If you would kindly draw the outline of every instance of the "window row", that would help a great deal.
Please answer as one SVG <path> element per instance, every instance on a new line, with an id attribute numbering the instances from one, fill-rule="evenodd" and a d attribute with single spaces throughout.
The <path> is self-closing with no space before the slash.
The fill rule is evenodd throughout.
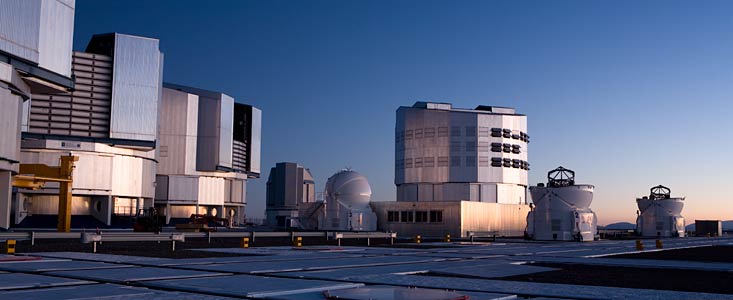
<path id="1" fill-rule="evenodd" d="M 491 160 L 491 165 L 492 167 L 496 167 L 517 168 L 526 170 L 530 170 L 529 166 L 531 165 L 526 161 L 521 160 L 517 159 L 513 159 L 497 157 L 492 157 Z"/>
<path id="2" fill-rule="evenodd" d="M 387 211 L 387 216 L 388 222 L 399 223 L 443 223 L 442 210 L 417 210 L 415 211 Z"/>
<path id="3" fill-rule="evenodd" d="M 452 137 L 458 137 L 462 136 L 469 137 L 499 137 L 517 139 L 529 143 L 529 137 L 526 133 L 519 131 L 513 131 L 510 129 L 496 128 L 469 126 L 464 127 L 455 126 L 448 128 L 450 127 L 431 127 L 401 131 L 396 132 L 395 141 L 400 142 L 407 140 L 438 137 L 446 137 L 450 135 Z"/>
<path id="4" fill-rule="evenodd" d="M 491 136 L 493 137 L 497 137 L 510 138 L 520 140 L 529 143 L 529 135 L 523 132 L 515 133 L 510 129 L 504 128 L 492 128 L 491 131 Z"/>
<path id="5" fill-rule="evenodd" d="M 461 142 L 456 141 L 452 141 L 450 145 L 450 150 L 453 152 L 460 152 L 463 148 L 467 152 L 472 152 L 476 151 L 481 152 L 499 152 L 519 154 L 521 153 L 521 147 L 520 145 L 505 143 L 493 143 L 489 144 L 489 142 L 481 141 L 478 142 L 472 141 L 465 142 L 465 148 L 463 147 Z"/>
<path id="6" fill-rule="evenodd" d="M 490 158 L 487 156 L 464 156 L 466 157 L 458 156 L 442 156 L 437 158 L 433 157 L 423 157 L 417 158 L 397 159 L 395 162 L 395 168 L 398 169 L 419 168 L 442 167 L 477 167 L 487 167 L 491 166 L 496 167 L 508 167 L 519 168 L 529 170 L 529 163 L 523 160 L 497 157 Z"/>

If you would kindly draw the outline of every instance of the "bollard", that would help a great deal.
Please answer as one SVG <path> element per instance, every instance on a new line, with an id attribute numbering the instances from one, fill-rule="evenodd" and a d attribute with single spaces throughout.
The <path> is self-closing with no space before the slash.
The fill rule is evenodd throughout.
<path id="1" fill-rule="evenodd" d="M 14 240 L 10 239 L 12 240 L 6 240 L 5 243 L 4 248 L 4 252 L 7 254 L 15 254 L 16 246 L 16 240 Z"/>
<path id="2" fill-rule="evenodd" d="M 446 234 L 444 238 L 444 242 L 449 243 L 451 242 L 451 238 L 450 234 Z"/>
<path id="3" fill-rule="evenodd" d="M 295 237 L 293 241 L 293 246 L 296 247 L 301 247 L 302 245 L 302 237 L 298 236 L 299 237 Z"/>
<path id="4" fill-rule="evenodd" d="M 656 249 L 663 249 L 662 239 L 661 241 L 661 239 L 657 239 L 656 242 Z"/>
<path id="5" fill-rule="evenodd" d="M 243 237 L 240 246 L 242 248 L 249 248 L 249 239 L 248 237 Z"/>
<path id="6" fill-rule="evenodd" d="M 416 244 L 420 244 L 421 242 L 421 237 L 420 235 L 416 235 L 414 239 L 414 241 Z"/>
<path id="7" fill-rule="evenodd" d="M 644 250 L 644 248 L 643 244 L 641 240 L 637 239 L 636 242 L 636 250 L 640 251 Z"/>

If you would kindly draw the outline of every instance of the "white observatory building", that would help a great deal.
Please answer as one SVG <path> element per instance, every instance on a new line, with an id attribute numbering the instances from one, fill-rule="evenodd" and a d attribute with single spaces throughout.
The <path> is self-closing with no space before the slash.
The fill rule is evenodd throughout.
<path id="1" fill-rule="evenodd" d="M 530 187 L 530 192 L 534 205 L 527 218 L 527 235 L 535 240 L 588 241 L 593 241 L 597 230 L 597 215 L 589 208 L 593 198 L 594 185 L 575 184 L 575 172 L 561 167 L 548 172 L 548 182 L 546 187 L 543 183 Z"/>
<path id="2" fill-rule="evenodd" d="M 325 207 L 324 212 L 319 219 L 319 229 L 324 230 L 355 231 L 375 231 L 377 227 L 377 217 L 370 207 L 371 189 L 366 177 L 352 170 L 344 169 L 331 176 L 327 181 L 324 194 L 325 198 Z"/>
<path id="3" fill-rule="evenodd" d="M 672 198 L 670 189 L 664 186 L 660 185 L 655 187 L 651 188 L 649 197 L 645 196 L 636 200 L 639 209 L 636 224 L 636 233 L 641 236 L 646 237 L 685 237 L 685 222 L 684 217 L 680 215 L 684 205 L 684 198 Z"/>

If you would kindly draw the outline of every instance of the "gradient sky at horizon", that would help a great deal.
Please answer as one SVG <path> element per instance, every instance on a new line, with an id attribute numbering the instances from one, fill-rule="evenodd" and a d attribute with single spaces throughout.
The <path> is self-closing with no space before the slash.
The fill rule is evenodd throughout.
<path id="1" fill-rule="evenodd" d="M 371 182 L 374 200 L 394 200 L 394 125 L 396 108 L 420 101 L 452 102 L 455 107 L 473 108 L 478 105 L 512 106 L 528 116 L 530 176 L 530 183 L 545 182 L 546 172 L 560 165 L 576 171 L 577 182 L 595 184 L 596 191 L 592 209 L 598 213 L 600 224 L 636 220 L 635 197 L 647 195 L 651 186 L 663 184 L 671 188 L 674 196 L 687 196 L 684 214 L 690 224 L 695 219 L 733 219 L 728 186 L 733 178 L 733 117 L 733 17 L 733 2 L 725 1 L 358 1 L 105 1 L 76 0 L 74 50 L 83 50 L 92 34 L 116 32 L 159 38 L 165 57 L 165 81 L 228 93 L 240 102 L 255 105 L 263 109 L 262 178 L 248 181 L 247 216 L 264 216 L 265 184 L 271 166 L 280 161 L 295 161 L 311 169 L 320 191 L 329 176 L 346 165 L 365 175 Z"/>

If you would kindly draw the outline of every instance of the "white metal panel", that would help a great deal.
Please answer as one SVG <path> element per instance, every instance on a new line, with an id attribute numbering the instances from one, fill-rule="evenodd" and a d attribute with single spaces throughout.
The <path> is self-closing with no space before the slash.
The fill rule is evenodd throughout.
<path id="1" fill-rule="evenodd" d="M 210 177 L 205 177 L 201 176 L 203 177 L 199 177 L 199 184 L 198 203 L 206 205 L 222 205 L 224 204 L 226 184 L 224 178 Z"/>
<path id="2" fill-rule="evenodd" d="M 4 51 L 33 62 L 38 63 L 39 53 L 39 45 L 40 23 L 42 0 L 5 0 L 0 2 L 0 51 Z"/>
<path id="3" fill-rule="evenodd" d="M 252 120 L 251 137 L 250 144 L 246 146 L 250 149 L 249 151 L 249 171 L 255 173 L 261 173 L 261 133 L 262 111 L 259 109 L 252 107 Z"/>
<path id="4" fill-rule="evenodd" d="M 221 94 L 220 114 L 219 141 L 219 154 L 218 165 L 231 168 L 232 166 L 233 132 L 234 99 L 226 94 Z"/>
<path id="5" fill-rule="evenodd" d="M 74 22 L 75 0 L 69 0 L 63 1 L 59 0 L 44 0 L 41 10 L 40 21 L 39 44 L 39 66 L 63 75 L 69 77 L 71 76 L 72 48 L 73 38 Z"/>
<path id="6" fill-rule="evenodd" d="M 22 104 L 22 100 L 19 96 L 11 94 L 8 89 L 0 88 L 0 113 L 0 136 L 4 139 L 0 144 L 0 157 L 16 161 L 20 161 L 20 143 Z M 0 161 L 0 169 L 17 171 L 18 164 L 12 164 L 5 160 Z"/>
<path id="7" fill-rule="evenodd" d="M 142 193 L 143 167 L 143 163 L 142 159 L 128 156 L 113 156 L 112 179 L 112 195 L 117 196 L 141 197 Z"/>
<path id="8" fill-rule="evenodd" d="M 168 199 L 172 201 L 196 201 L 198 198 L 199 185 L 198 181 L 198 177 L 178 176 L 174 176 L 169 176 L 168 189 Z"/>
<path id="9" fill-rule="evenodd" d="M 110 133 L 110 137 L 113 138 L 152 141 L 156 139 L 157 129 L 158 107 L 162 88 L 161 75 L 162 55 L 158 49 L 159 40 L 120 34 L 115 35 L 112 99 Z"/>

